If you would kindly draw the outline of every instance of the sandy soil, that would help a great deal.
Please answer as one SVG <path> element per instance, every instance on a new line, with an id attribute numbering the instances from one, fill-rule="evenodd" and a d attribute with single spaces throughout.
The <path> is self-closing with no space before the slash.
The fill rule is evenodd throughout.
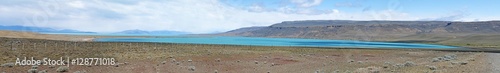
<path id="1" fill-rule="evenodd" d="M 500 71 L 500 53 L 487 53 L 487 54 L 489 61 L 488 63 L 491 63 L 490 66 L 491 64 L 492 72 L 489 73 L 499 73 Z"/>
<path id="2" fill-rule="evenodd" d="M 122 43 L 118 42 L 114 43 L 104 42 L 85 42 L 81 40 L 97 37 L 91 36 L 48 35 L 32 33 L 22 34 L 14 32 L 4 32 L 0 31 L 0 34 L 8 34 L 0 37 L 0 64 L 14 63 L 16 57 L 55 58 L 63 57 L 78 58 L 116 58 L 119 65 L 103 66 L 71 66 L 66 73 L 72 73 L 77 71 L 91 73 L 211 73 L 268 73 L 312 73 L 316 72 L 321 73 L 342 73 L 346 72 L 363 73 L 374 73 L 378 72 L 383 73 L 498 73 L 500 61 L 496 57 L 500 56 L 499 54 L 494 54 L 478 52 L 464 52 L 442 51 L 408 49 L 402 50 L 383 50 L 347 48 L 322 48 L 300 47 L 273 47 L 251 46 L 217 45 L 183 44 L 155 43 Z M 0 72 L 13 73 L 26 73 L 32 66 L 12 66 L 14 67 L 1 66 Z M 56 73 L 58 66 L 53 67 L 47 66 L 38 66 L 37 71 L 47 70 L 50 73 Z M 457 57 L 448 61 L 440 60 L 433 62 L 433 58 L 440 58 L 451 55 L 455 55 Z"/>
<path id="3" fill-rule="evenodd" d="M 465 52 L 432 51 L 426 50 L 381 50 L 359 49 L 321 48 L 293 47 L 270 47 L 248 46 L 216 45 L 177 44 L 159 43 L 112 43 L 60 41 L 33 39 L 24 39 L 0 38 L 1 43 L 0 46 L 0 64 L 3 64 L 15 62 L 15 57 L 29 57 L 42 58 L 47 57 L 51 58 L 66 57 L 74 58 L 81 57 L 85 58 L 88 57 L 107 57 L 116 58 L 120 65 L 116 66 L 71 66 L 68 72 L 70 73 L 78 71 L 83 71 L 91 73 L 166 73 L 204 73 L 208 72 L 231 73 L 305 73 L 318 72 L 322 73 L 343 72 L 354 72 L 367 73 L 371 72 L 392 73 L 422 73 L 426 72 L 447 73 L 481 73 L 490 72 L 487 57 L 483 53 Z M 13 67 L 0 67 L 0 72 L 14 73 L 19 72 L 26 73 L 32 66 L 15 66 Z M 449 55 L 456 55 L 456 60 L 432 62 L 433 58 L 442 57 Z M 52 73 L 56 72 L 57 66 L 53 69 L 48 66 L 39 66 L 38 71 L 45 70 Z M 456 62 L 464 62 L 467 64 L 451 64 Z M 17 41 L 15 44 L 5 42 Z M 435 66 L 435 70 L 429 68 Z"/>

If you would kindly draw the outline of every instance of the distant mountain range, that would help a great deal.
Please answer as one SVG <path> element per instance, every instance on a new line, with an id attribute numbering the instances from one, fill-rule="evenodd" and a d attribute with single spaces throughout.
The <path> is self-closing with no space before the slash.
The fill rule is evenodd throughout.
<path id="1" fill-rule="evenodd" d="M 0 30 L 4 30 L 17 31 L 32 32 L 37 32 L 41 33 L 39 32 L 46 33 L 94 33 L 96 32 L 91 32 L 81 31 L 66 29 L 59 30 L 50 28 L 38 27 L 21 26 L 1 26 L 0 24 Z"/>
<path id="2" fill-rule="evenodd" d="M 148 34 L 163 35 L 174 35 L 187 34 L 191 34 L 187 32 L 173 31 L 166 31 L 168 30 L 162 31 L 149 31 L 139 30 L 135 29 L 137 30 L 127 30 L 119 32 L 113 33 L 116 34 Z"/>
<path id="3" fill-rule="evenodd" d="M 66 29 L 59 30 L 50 28 L 38 27 L 19 26 L 1 26 L 0 24 L 0 30 L 20 31 L 26 32 L 30 32 L 47 33 L 98 33 L 96 32 L 92 32 L 82 31 Z M 162 31 L 149 31 L 139 30 L 135 29 L 137 30 L 127 30 L 119 32 L 111 33 L 105 33 L 108 34 L 129 34 L 146 35 L 150 34 L 155 35 L 174 35 L 187 34 L 191 34 L 187 32 L 171 31 L 166 31 L 168 30 Z"/>
<path id="4" fill-rule="evenodd" d="M 270 26 L 264 27 L 251 27 L 238 29 L 223 33 L 218 34 L 216 35 L 231 36 L 239 36 L 262 37 L 275 37 L 298 38 L 330 39 L 358 40 L 368 40 L 377 41 L 390 40 L 401 39 L 410 40 L 437 39 L 441 40 L 446 39 L 451 39 L 463 36 L 483 34 L 487 35 L 496 34 L 500 34 L 500 21 L 465 22 L 439 21 L 362 21 L 340 20 L 305 20 L 303 21 L 286 21 L 279 23 L 274 24 Z"/>

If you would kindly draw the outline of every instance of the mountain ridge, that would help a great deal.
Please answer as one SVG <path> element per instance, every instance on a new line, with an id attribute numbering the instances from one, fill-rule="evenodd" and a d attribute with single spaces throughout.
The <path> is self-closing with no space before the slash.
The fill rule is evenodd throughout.
<path id="1" fill-rule="evenodd" d="M 118 32 L 113 33 L 116 34 L 157 34 L 168 35 L 172 35 L 187 34 L 191 34 L 187 32 L 173 31 L 166 30 L 158 31 L 148 31 L 136 29 L 132 29 L 134 30 L 126 30 Z"/>
<path id="2" fill-rule="evenodd" d="M 17 31 L 24 32 L 28 32 L 45 33 L 86 33 L 99 34 L 98 32 L 94 32 L 82 31 L 67 29 L 57 29 L 42 27 L 23 26 L 6 26 L 0 25 L 0 30 Z M 187 34 L 191 34 L 187 32 L 173 31 L 166 30 L 156 31 L 148 31 L 136 29 L 133 30 L 126 30 L 117 32 L 113 32 L 110 34 L 146 34 L 163 35 L 172 35 Z"/>
<path id="3" fill-rule="evenodd" d="M 58 29 L 60 30 L 51 28 L 40 27 L 24 26 L 6 26 L 0 25 L 0 30 L 6 30 L 15 31 L 30 32 L 39 32 L 37 33 L 43 32 L 58 33 L 96 33 L 94 32 L 82 31 L 67 29 Z"/>
<path id="4" fill-rule="evenodd" d="M 329 39 L 354 40 L 362 40 L 379 41 L 397 39 L 409 39 L 407 37 L 413 37 L 415 36 L 426 35 L 418 38 L 410 38 L 413 39 L 418 39 L 416 40 L 424 39 L 447 38 L 451 38 L 475 34 L 500 34 L 500 21 L 492 21 L 470 22 L 442 21 L 363 21 L 341 20 L 304 20 L 302 21 L 286 21 L 279 23 L 274 24 L 266 27 L 259 27 L 258 30 L 246 30 L 238 29 L 223 33 L 218 34 L 216 35 L 231 36 L 236 36 L 259 37 L 274 37 L 297 38 Z"/>

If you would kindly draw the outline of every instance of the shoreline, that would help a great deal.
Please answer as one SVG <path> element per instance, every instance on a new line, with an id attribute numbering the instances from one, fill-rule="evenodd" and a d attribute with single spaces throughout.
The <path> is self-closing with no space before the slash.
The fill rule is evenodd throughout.
<path id="1" fill-rule="evenodd" d="M 0 55 L 0 64 L 4 64 L 13 62 L 15 57 L 56 58 L 62 57 L 81 58 L 89 57 L 98 58 L 116 58 L 118 65 L 112 66 L 71 66 L 69 72 L 83 71 L 95 73 L 130 72 L 138 73 L 143 72 L 147 73 L 162 72 L 185 73 L 194 72 L 198 73 L 203 72 L 212 72 L 215 70 L 225 73 L 250 72 L 258 72 L 263 73 L 267 72 L 278 73 L 296 73 L 323 72 L 368 72 L 375 71 L 384 73 L 391 72 L 399 73 L 416 72 L 448 72 L 452 73 L 463 72 L 468 72 L 485 73 L 495 71 L 493 67 L 498 67 L 487 63 L 494 61 L 499 61 L 490 59 L 500 55 L 483 55 L 482 51 L 452 50 L 436 50 L 414 49 L 397 49 L 379 48 L 375 49 L 357 48 L 308 47 L 287 47 L 265 46 L 227 45 L 200 44 L 153 43 L 131 42 L 96 42 L 92 40 L 103 37 L 85 36 L 47 35 L 42 35 L 38 36 L 29 38 L 24 37 L 18 38 L 0 37 L 0 40 L 6 43 L 0 43 Z M 24 72 L 31 68 L 31 66 L 15 66 L 11 67 L 0 67 L 0 72 Z M 445 61 L 432 62 L 434 58 L 441 57 L 455 55 L 456 59 Z M 56 72 L 56 68 L 52 68 L 48 66 L 39 66 L 38 70 L 46 70 L 49 72 Z M 453 65 L 454 62 L 466 62 L 466 65 Z M 42 38 L 51 36 L 58 36 L 51 39 L 44 39 Z M 435 65 L 437 69 L 433 70 L 428 68 Z M 196 67 L 196 70 L 191 70 L 190 67 Z M 409 67 L 404 65 L 409 63 Z M 366 70 L 369 68 L 373 70 Z"/>
<path id="2" fill-rule="evenodd" d="M 2 38 L 0 41 L 17 41 L 20 43 L 12 44 L 0 44 L 3 52 L 0 52 L 4 56 L 0 56 L 0 63 L 3 64 L 15 61 L 15 56 L 23 56 L 39 58 L 47 57 L 50 58 L 57 58 L 63 56 L 72 57 L 70 58 L 93 57 L 104 58 L 109 57 L 118 59 L 119 66 L 71 66 L 69 72 L 81 71 L 94 72 L 144 72 L 148 73 L 155 72 L 173 72 L 177 73 L 198 72 L 212 72 L 215 70 L 232 73 L 239 72 L 275 72 L 282 73 L 299 72 L 299 73 L 320 71 L 323 72 L 333 72 L 337 71 L 346 72 L 366 72 L 365 68 L 373 67 L 380 72 L 425 72 L 434 71 L 427 68 L 426 65 L 439 66 L 437 71 L 444 72 L 460 72 L 461 69 L 466 69 L 470 67 L 476 67 L 476 70 L 466 70 L 469 72 L 483 72 L 485 64 L 479 63 L 483 61 L 480 56 L 476 56 L 474 52 L 458 52 L 408 49 L 406 50 L 387 50 L 359 49 L 347 48 L 343 49 L 304 47 L 285 47 L 253 46 L 221 45 L 161 43 L 141 43 L 135 42 L 131 43 L 109 42 L 86 42 L 70 41 L 15 38 Z M 5 67 L 0 68 L 0 71 L 14 72 L 27 71 L 31 66 L 15 66 L 11 68 Z M 457 60 L 438 62 L 430 62 L 433 58 L 447 55 L 457 55 Z M 455 66 L 449 69 L 450 62 L 467 60 L 466 58 L 476 59 L 478 61 L 471 61 L 465 66 Z M 39 66 L 39 70 L 47 70 L 50 72 L 55 72 L 56 68 L 50 68 L 46 66 Z M 405 68 L 400 68 L 399 64 L 403 64 L 407 61 L 411 61 L 412 66 L 401 66 Z M 187 68 L 192 66 L 197 68 L 193 71 Z M 391 63 L 385 69 L 385 63 Z"/>

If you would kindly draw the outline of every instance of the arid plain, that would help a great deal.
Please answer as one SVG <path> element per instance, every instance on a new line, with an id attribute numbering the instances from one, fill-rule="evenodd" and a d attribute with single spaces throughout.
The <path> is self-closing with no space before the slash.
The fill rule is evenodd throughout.
<path id="1" fill-rule="evenodd" d="M 409 49 L 386 49 L 382 48 L 378 49 L 340 48 L 302 47 L 276 47 L 254 46 L 216 45 L 192 44 L 152 43 L 101 42 L 84 41 L 85 39 L 94 38 L 100 38 L 95 36 L 83 36 L 51 35 L 6 31 L 2 31 L 1 43 L 0 50 L 0 65 L 1 63 L 0 72 L 5 73 L 19 73 L 34 72 L 41 73 L 45 72 L 52 73 L 60 72 L 73 73 L 81 72 L 92 73 L 492 73 L 499 72 L 496 66 L 500 65 L 497 54 L 485 52 L 444 51 Z M 57 70 L 63 66 L 42 66 L 24 66 L 12 65 L 18 57 L 53 58 L 65 57 L 76 58 L 96 57 L 109 58 L 115 58 L 117 61 L 117 65 L 95 66 L 71 66 L 67 69 L 63 69 Z"/>

